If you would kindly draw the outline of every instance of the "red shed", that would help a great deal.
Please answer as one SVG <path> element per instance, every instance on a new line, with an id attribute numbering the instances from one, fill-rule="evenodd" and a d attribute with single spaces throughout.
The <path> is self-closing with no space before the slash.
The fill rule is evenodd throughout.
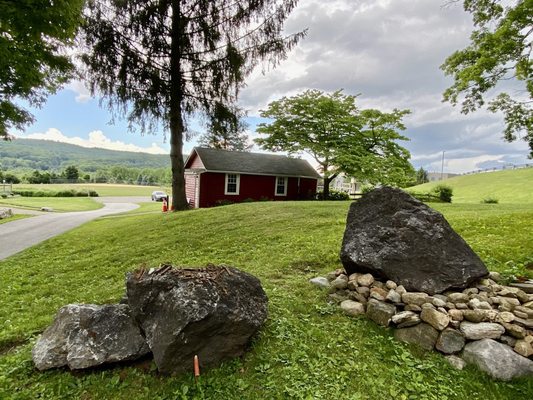
<path id="1" fill-rule="evenodd" d="M 306 160 L 292 158 L 285 156 L 268 154 L 232 151 L 195 147 L 185 162 L 186 193 L 193 207 L 198 208 L 211 207 L 225 201 L 238 202 L 249 200 L 286 200 L 313 199 L 316 193 L 317 180 L 321 177 Z"/>

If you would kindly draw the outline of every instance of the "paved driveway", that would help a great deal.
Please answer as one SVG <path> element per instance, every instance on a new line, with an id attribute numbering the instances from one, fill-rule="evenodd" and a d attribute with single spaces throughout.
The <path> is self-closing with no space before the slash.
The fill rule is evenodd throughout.
<path id="1" fill-rule="evenodd" d="M 81 212 L 51 213 L 40 215 L 30 218 L 22 219 L 0 225 L 0 260 L 4 259 L 23 250 L 50 238 L 79 226 L 96 218 L 107 215 L 129 211 L 138 208 L 138 205 L 132 202 L 128 202 L 129 198 L 122 198 L 122 202 L 108 202 L 103 198 L 100 200 L 104 203 L 104 207 L 98 210 Z M 141 201 L 151 201 L 148 197 L 147 200 Z"/>
<path id="2" fill-rule="evenodd" d="M 151 202 L 151 197 L 149 196 L 131 196 L 127 197 L 94 197 L 93 200 L 103 203 L 136 203 Z"/>

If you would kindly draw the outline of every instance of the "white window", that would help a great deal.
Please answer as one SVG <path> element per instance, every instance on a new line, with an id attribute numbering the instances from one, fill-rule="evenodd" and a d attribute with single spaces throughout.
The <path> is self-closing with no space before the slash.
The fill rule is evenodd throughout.
<path id="1" fill-rule="evenodd" d="M 276 177 L 276 182 L 275 195 L 278 196 L 286 196 L 287 194 L 287 177 Z"/>
<path id="2" fill-rule="evenodd" d="M 226 174 L 225 177 L 225 195 L 237 195 L 239 194 L 240 186 L 240 175 L 238 174 Z"/>

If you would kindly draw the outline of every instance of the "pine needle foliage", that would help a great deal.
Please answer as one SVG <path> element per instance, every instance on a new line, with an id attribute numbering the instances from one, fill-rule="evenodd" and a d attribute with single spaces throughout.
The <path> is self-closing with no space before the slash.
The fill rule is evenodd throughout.
<path id="1" fill-rule="evenodd" d="M 304 31 L 286 36 L 283 31 L 284 22 L 297 4 L 296 0 L 88 0 L 83 39 L 86 50 L 82 58 L 91 91 L 102 95 L 108 107 L 116 113 L 127 116 L 130 126 L 139 126 L 142 132 L 148 132 L 160 124 L 169 132 L 171 149 L 173 205 L 175 210 L 187 209 L 182 151 L 184 139 L 187 139 L 188 123 L 193 117 L 204 116 L 213 124 L 231 120 L 237 96 L 246 76 L 259 64 L 270 67 L 276 66 L 306 33 Z"/>

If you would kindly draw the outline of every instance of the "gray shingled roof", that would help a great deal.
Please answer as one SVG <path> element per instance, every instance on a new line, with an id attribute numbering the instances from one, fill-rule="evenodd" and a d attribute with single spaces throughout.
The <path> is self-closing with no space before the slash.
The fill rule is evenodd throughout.
<path id="1" fill-rule="evenodd" d="M 247 174 L 254 174 L 284 176 L 301 177 L 320 178 L 320 176 L 316 171 L 306 160 L 291 158 L 279 155 L 232 151 L 197 147 L 193 150 L 198 154 L 207 171 L 233 172 Z"/>

